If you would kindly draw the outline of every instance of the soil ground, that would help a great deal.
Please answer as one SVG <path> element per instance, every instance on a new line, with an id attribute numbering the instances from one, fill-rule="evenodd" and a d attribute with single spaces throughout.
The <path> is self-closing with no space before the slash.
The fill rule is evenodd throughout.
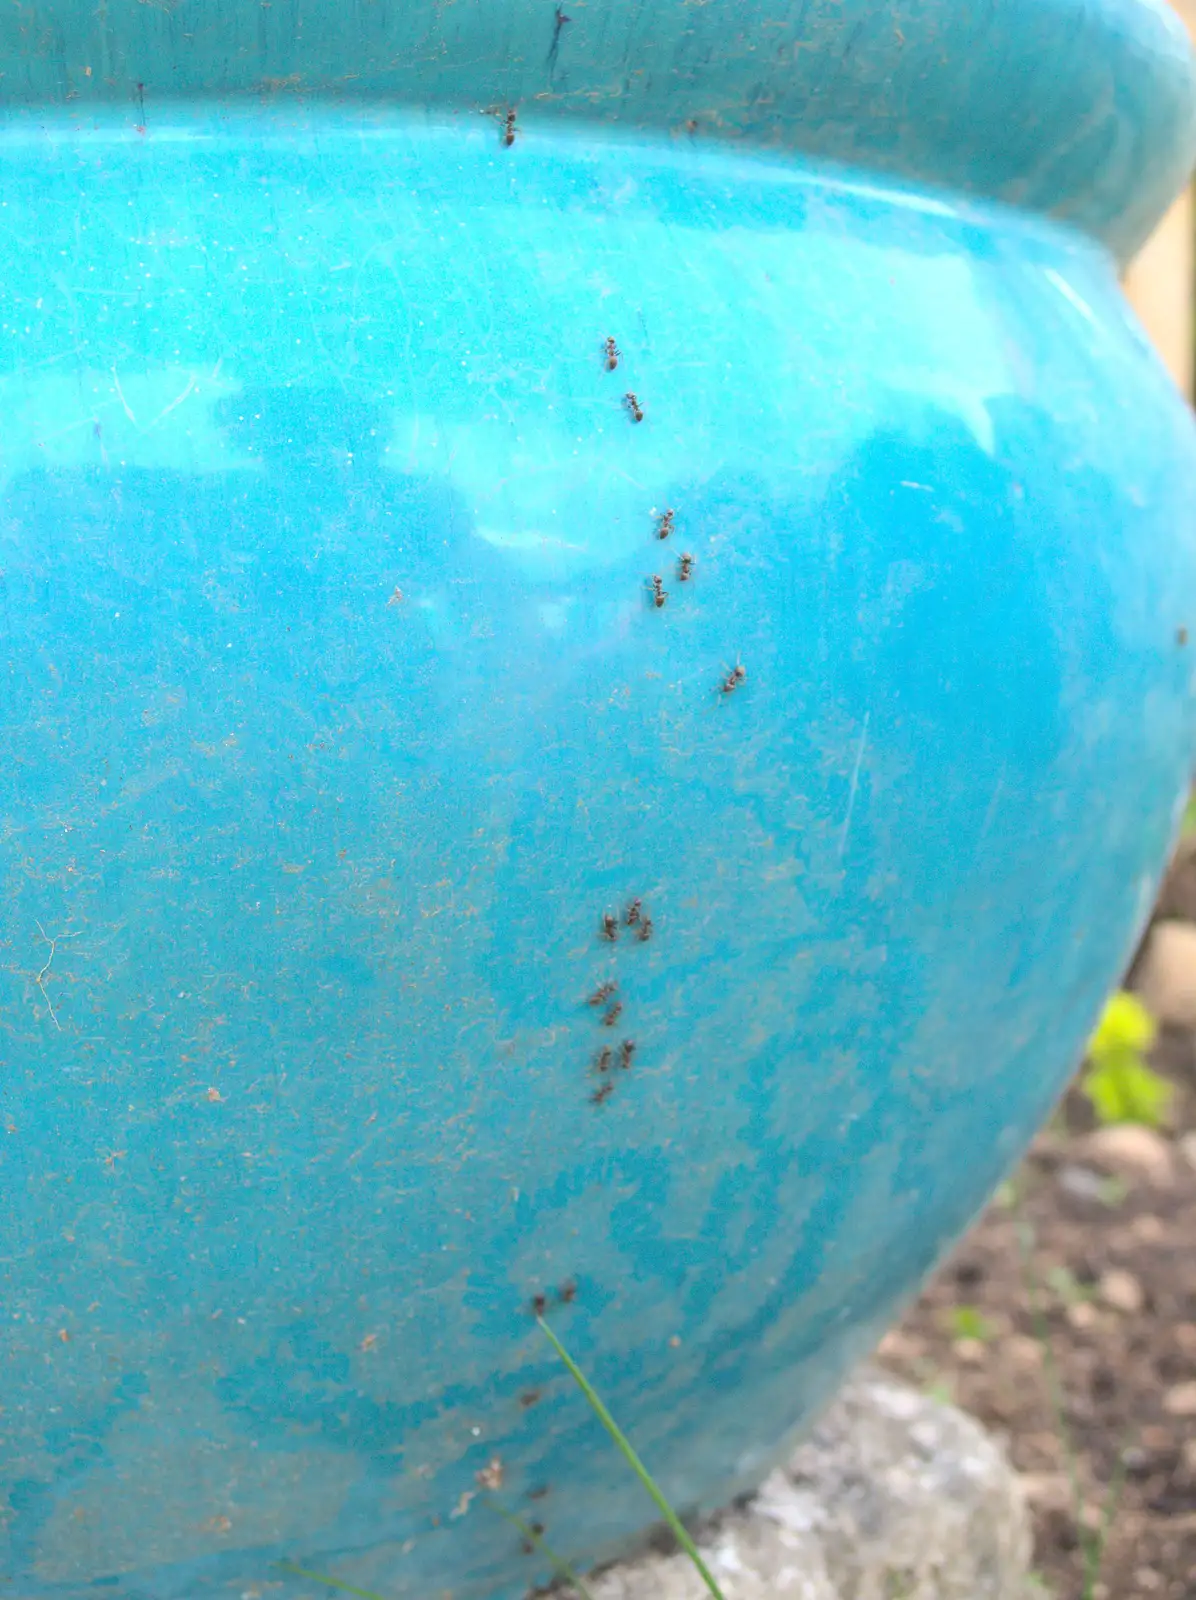
<path id="1" fill-rule="evenodd" d="M 1021 1168 L 881 1347 L 881 1360 L 900 1375 L 956 1401 L 1002 1437 L 1025 1482 L 1034 1523 L 1036 1580 L 1055 1600 L 1196 1600 L 1196 1089 L 1196 1036 L 1164 1029 L 1150 1060 L 1176 1089 L 1168 1130 L 1155 1139 L 1172 1170 L 1165 1181 L 1109 1176 L 1093 1158 L 1088 1139 L 1094 1125 L 1087 1101 L 1073 1088 Z M 1168 875 L 1159 910 L 1196 922 L 1196 854 L 1190 854 Z"/>

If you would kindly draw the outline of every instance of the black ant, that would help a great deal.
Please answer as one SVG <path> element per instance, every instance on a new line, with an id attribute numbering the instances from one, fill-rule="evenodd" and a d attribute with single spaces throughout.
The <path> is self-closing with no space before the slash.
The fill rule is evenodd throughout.
<path id="1" fill-rule="evenodd" d="M 571 1304 L 575 1301 L 577 1294 L 577 1286 L 575 1280 L 569 1279 L 557 1289 L 557 1297 L 560 1303 L 566 1305 Z"/>
<path id="2" fill-rule="evenodd" d="M 623 1006 L 621 1002 L 617 1001 L 603 1014 L 601 1021 L 601 1025 L 608 1027 L 613 1027 L 618 1018 L 622 1014 Z"/>
<path id="3" fill-rule="evenodd" d="M 732 693 L 742 684 L 746 677 L 746 672 L 742 664 L 737 663 L 734 667 L 721 682 L 719 692 L 724 695 L 728 695 Z"/>
<path id="4" fill-rule="evenodd" d="M 641 423 L 644 417 L 644 413 L 634 392 L 629 391 L 625 396 L 625 403 L 635 423 Z"/>
<path id="5" fill-rule="evenodd" d="M 596 1105 L 600 1105 L 604 1103 L 614 1091 L 614 1083 L 608 1080 L 597 1088 L 590 1096 L 591 1102 Z"/>
<path id="6" fill-rule="evenodd" d="M 640 942 L 646 942 L 651 939 L 653 931 L 653 924 L 650 917 L 644 917 L 637 932 L 637 937 Z"/>
<path id="7" fill-rule="evenodd" d="M 610 1048 L 606 1046 L 599 1054 L 594 1063 L 597 1071 L 601 1074 L 605 1074 L 610 1068 L 612 1060 L 612 1052 Z"/>
<path id="8" fill-rule="evenodd" d="M 616 918 L 608 913 L 602 916 L 600 937 L 610 942 L 614 942 L 618 936 L 618 923 Z"/>
<path id="9" fill-rule="evenodd" d="M 506 111 L 502 136 L 504 146 L 509 148 L 514 144 L 516 136 L 516 110 L 512 107 Z"/>
<path id="10" fill-rule="evenodd" d="M 620 1069 L 625 1070 L 630 1067 L 632 1058 L 636 1048 L 636 1042 L 630 1039 L 626 1039 L 622 1042 L 621 1049 Z"/>
<path id="11" fill-rule="evenodd" d="M 1189 636 L 1187 627 L 1180 626 L 1176 632 L 1176 642 L 1179 647 L 1183 647 L 1187 645 Z"/>
<path id="12" fill-rule="evenodd" d="M 684 582 L 690 579 L 694 564 L 694 557 L 688 553 L 682 553 L 679 559 L 678 572 L 679 581 Z"/>
<path id="13" fill-rule="evenodd" d="M 630 927 L 640 923 L 642 904 L 641 898 L 634 898 L 626 908 L 624 915 L 625 924 Z"/>
<path id="14" fill-rule="evenodd" d="M 613 337 L 608 337 L 604 342 L 604 349 L 606 370 L 613 371 L 619 366 L 620 354 L 616 342 Z"/>
<path id="15" fill-rule="evenodd" d="M 519 1404 L 522 1409 L 526 1410 L 536 1405 L 540 1400 L 542 1396 L 542 1391 L 537 1388 L 524 1391 L 519 1396 Z"/>
<path id="16" fill-rule="evenodd" d="M 617 983 L 609 981 L 603 983 L 587 1000 L 588 1005 L 594 1007 L 601 1005 L 617 991 Z"/>
<path id="17" fill-rule="evenodd" d="M 653 575 L 651 582 L 654 604 L 657 609 L 664 607 L 667 597 L 667 592 L 664 588 L 662 578 L 658 575 Z"/>
<path id="18" fill-rule="evenodd" d="M 549 1494 L 550 1490 L 548 1485 L 542 1485 L 528 1492 L 528 1500 L 537 1501 L 544 1499 Z"/>
<path id="19" fill-rule="evenodd" d="M 673 530 L 674 522 L 674 512 L 672 508 L 667 508 L 659 518 L 656 529 L 656 537 L 661 540 L 667 539 Z"/>
<path id="20" fill-rule="evenodd" d="M 533 1296 L 530 1303 L 533 1315 L 537 1317 L 542 1317 L 547 1310 L 548 1304 L 547 1297 L 544 1293 L 540 1292 Z"/>
<path id="21" fill-rule="evenodd" d="M 537 1540 L 541 1537 L 544 1532 L 544 1524 L 537 1522 L 533 1522 L 527 1525 L 530 1532 L 535 1535 Z M 531 1540 L 524 1540 L 521 1551 L 525 1554 L 533 1554 L 535 1546 Z"/>

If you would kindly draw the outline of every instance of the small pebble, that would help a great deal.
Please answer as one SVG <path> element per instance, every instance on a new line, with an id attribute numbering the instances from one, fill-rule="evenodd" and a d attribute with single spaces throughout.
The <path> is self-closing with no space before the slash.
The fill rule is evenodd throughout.
<path id="1" fill-rule="evenodd" d="M 912 1361 L 922 1356 L 925 1352 L 925 1344 L 923 1340 L 896 1328 L 886 1333 L 878 1348 L 878 1355 L 884 1359 L 896 1361 Z"/>
<path id="2" fill-rule="evenodd" d="M 1135 1583 L 1142 1589 L 1148 1591 L 1155 1591 L 1162 1587 L 1163 1579 L 1157 1571 L 1148 1567 L 1139 1567 L 1134 1574 Z"/>
<path id="3" fill-rule="evenodd" d="M 969 1338 L 964 1338 L 953 1341 L 952 1350 L 955 1358 L 961 1362 L 970 1365 L 979 1365 L 984 1363 L 988 1355 L 987 1346 L 980 1340 Z"/>
<path id="4" fill-rule="evenodd" d="M 1178 1145 L 1179 1153 L 1187 1166 L 1196 1172 L 1196 1130 L 1185 1133 L 1179 1140 Z"/>
<path id="5" fill-rule="evenodd" d="M 1196 1027 L 1196 926 L 1180 920 L 1165 919 L 1156 923 L 1151 931 L 1138 973 L 1137 985 L 1143 1003 L 1159 1021 L 1183 1027 Z"/>
<path id="6" fill-rule="evenodd" d="M 1070 1305 L 1066 1309 L 1066 1317 L 1069 1324 L 1078 1331 L 1086 1331 L 1092 1329 L 1099 1321 L 1099 1316 L 1094 1306 L 1085 1301 Z"/>
<path id="7" fill-rule="evenodd" d="M 1140 1281 L 1127 1271 L 1113 1268 L 1102 1274 L 1098 1286 L 1098 1292 L 1102 1301 L 1116 1311 L 1131 1315 L 1138 1314 L 1142 1309 L 1146 1298 Z"/>
<path id="8" fill-rule="evenodd" d="M 1136 1445 L 1126 1447 L 1121 1453 L 1121 1462 L 1127 1474 L 1131 1477 L 1141 1478 L 1149 1475 L 1153 1463 L 1153 1459 L 1149 1452 Z"/>
<path id="9" fill-rule="evenodd" d="M 1079 1199 L 1100 1202 L 1104 1196 L 1107 1178 L 1089 1168 L 1069 1164 L 1062 1167 L 1058 1174 L 1058 1183 L 1065 1192 Z"/>
<path id="10" fill-rule="evenodd" d="M 1163 1397 L 1163 1409 L 1170 1415 L 1180 1417 L 1196 1417 L 1196 1381 L 1187 1381 L 1168 1388 Z"/>
<path id="11" fill-rule="evenodd" d="M 1177 1323 L 1173 1330 L 1174 1339 L 1181 1349 L 1190 1354 L 1196 1354 L 1196 1323 Z"/>
<path id="12" fill-rule="evenodd" d="M 1183 1459 L 1186 1469 L 1196 1475 L 1196 1437 L 1186 1440 L 1183 1447 Z"/>
<path id="13" fill-rule="evenodd" d="M 1054 1511 L 1064 1513 L 1070 1511 L 1073 1503 L 1071 1485 L 1066 1473 L 1024 1473 L 1019 1475 L 1019 1485 L 1027 1504 L 1042 1512 Z"/>
<path id="14" fill-rule="evenodd" d="M 1158 1217 L 1150 1213 L 1146 1213 L 1135 1219 L 1131 1225 L 1134 1237 L 1141 1243 L 1151 1244 L 1161 1242 L 1165 1236 L 1165 1230 L 1162 1223 Z"/>
<path id="15" fill-rule="evenodd" d="M 1154 1130 L 1140 1125 L 1121 1124 L 1100 1128 L 1085 1137 L 1082 1143 L 1084 1154 L 1097 1163 L 1130 1177 L 1136 1177 L 1155 1187 L 1168 1187 L 1173 1180 L 1173 1161 L 1171 1148 L 1166 1140 Z"/>
<path id="16" fill-rule="evenodd" d="M 1006 1354 L 1013 1364 L 1023 1369 L 1036 1370 L 1042 1367 L 1044 1358 L 1041 1342 L 1037 1339 L 1024 1335 L 1013 1335 L 1004 1346 Z"/>

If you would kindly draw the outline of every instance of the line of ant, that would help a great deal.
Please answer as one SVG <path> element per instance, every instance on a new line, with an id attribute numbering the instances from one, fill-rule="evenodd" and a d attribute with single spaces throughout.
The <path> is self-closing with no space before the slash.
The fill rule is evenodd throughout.
<path id="1" fill-rule="evenodd" d="M 634 1038 L 624 1038 L 617 1047 L 603 1046 L 592 1061 L 592 1069 L 601 1080 L 590 1094 L 590 1102 L 596 1106 L 604 1105 L 614 1092 L 617 1072 L 630 1070 L 637 1047 Z M 642 899 L 636 896 L 626 906 L 620 918 L 608 911 L 601 916 L 598 935 L 603 941 L 612 943 L 617 941 L 621 926 L 634 930 L 637 942 L 649 942 L 654 931 L 651 917 L 645 912 Z M 617 998 L 618 984 L 613 979 L 602 983 L 587 999 L 586 1004 L 596 1009 L 603 1008 L 599 1021 L 602 1026 L 613 1027 L 624 1011 L 623 1002 Z"/>
<path id="2" fill-rule="evenodd" d="M 568 1305 L 575 1302 L 577 1295 L 577 1285 L 575 1280 L 570 1278 L 551 1292 L 552 1300 L 559 1305 Z M 532 1296 L 528 1306 L 534 1317 L 545 1317 L 550 1307 L 550 1294 L 540 1291 Z"/>

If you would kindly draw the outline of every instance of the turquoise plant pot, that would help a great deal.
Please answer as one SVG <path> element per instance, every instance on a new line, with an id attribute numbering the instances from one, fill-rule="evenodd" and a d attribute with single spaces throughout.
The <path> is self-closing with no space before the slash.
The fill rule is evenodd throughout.
<path id="1" fill-rule="evenodd" d="M 1115 272 L 1184 178 L 1196 123 L 1188 46 L 1161 7 L 1138 0 L 844 3 L 461 0 L 455 6 L 36 0 L 0 18 L 2 853 L 4 897 L 1 1569 L 21 1600 L 195 1600 L 317 1592 L 274 1566 L 284 1558 L 394 1596 L 513 1597 L 550 1574 L 498 1511 L 516 1511 L 583 1568 L 629 1547 L 654 1516 L 532 1320 L 537 1298 L 681 1509 L 712 1507 L 760 1478 L 980 1205 L 1056 1098 L 1151 905 L 1193 754 L 1196 468 L 1191 422 L 1121 300 Z M 500 1461 L 498 1495 L 475 1476 Z"/>

